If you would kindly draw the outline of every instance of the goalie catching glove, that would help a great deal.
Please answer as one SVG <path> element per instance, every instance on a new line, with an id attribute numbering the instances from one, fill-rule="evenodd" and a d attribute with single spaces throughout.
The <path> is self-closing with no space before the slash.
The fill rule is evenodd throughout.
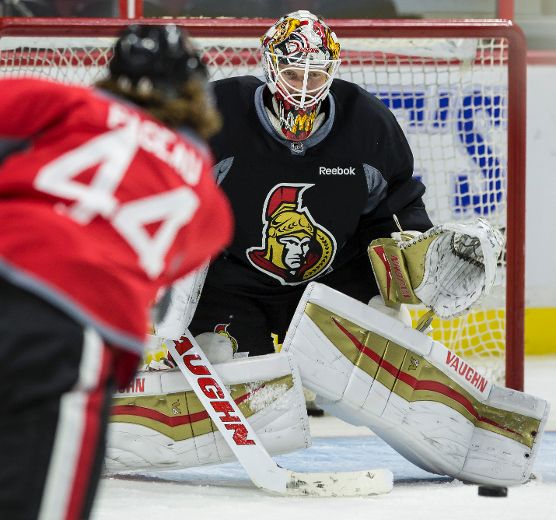
<path id="1" fill-rule="evenodd" d="M 392 238 L 375 239 L 367 249 L 376 279 L 385 303 L 392 306 L 402 303 L 415 304 L 421 302 L 441 318 L 455 317 L 462 314 L 478 301 L 483 294 L 487 294 L 494 284 L 497 262 L 504 244 L 504 236 L 484 219 L 477 219 L 471 222 L 461 223 L 449 223 L 433 227 L 425 233 L 411 232 L 392 233 Z"/>

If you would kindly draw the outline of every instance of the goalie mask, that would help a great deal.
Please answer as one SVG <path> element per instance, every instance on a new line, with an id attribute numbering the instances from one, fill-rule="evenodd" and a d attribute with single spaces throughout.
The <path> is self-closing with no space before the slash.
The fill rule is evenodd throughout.
<path id="1" fill-rule="evenodd" d="M 340 45 L 334 33 L 321 19 L 307 11 L 298 11 L 284 16 L 273 25 L 262 38 L 262 61 L 268 87 L 273 96 L 274 109 L 279 120 L 281 130 L 287 139 L 297 141 L 305 140 L 310 134 L 322 101 L 328 94 L 332 82 L 340 64 Z"/>

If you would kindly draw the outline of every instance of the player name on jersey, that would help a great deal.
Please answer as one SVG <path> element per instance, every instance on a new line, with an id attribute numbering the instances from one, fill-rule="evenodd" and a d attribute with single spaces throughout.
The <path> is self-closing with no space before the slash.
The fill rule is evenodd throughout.
<path id="1" fill-rule="evenodd" d="M 189 184 L 195 187 L 199 182 L 203 165 L 203 161 L 199 153 L 195 151 L 193 147 L 187 147 L 184 142 L 180 142 L 177 133 L 151 120 L 141 120 L 136 112 L 127 109 L 121 104 L 112 104 L 109 108 L 107 126 L 113 128 L 129 125 L 133 126 L 136 132 L 138 144 L 144 150 L 153 154 L 173 169 Z"/>

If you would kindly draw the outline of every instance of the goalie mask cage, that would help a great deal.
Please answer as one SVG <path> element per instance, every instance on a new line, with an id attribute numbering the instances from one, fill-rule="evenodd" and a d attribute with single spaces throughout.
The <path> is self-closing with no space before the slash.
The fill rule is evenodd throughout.
<path id="1" fill-rule="evenodd" d="M 355 82 L 379 97 L 396 115 L 408 138 L 415 157 L 415 173 L 427 186 L 425 201 L 434 224 L 483 216 L 505 232 L 507 246 L 499 263 L 495 289 L 482 303 L 465 317 L 441 322 L 435 319 L 433 336 L 478 367 L 489 377 L 516 389 L 523 389 L 524 320 L 525 154 L 525 95 L 526 81 L 525 44 L 522 32 L 509 21 L 490 20 L 328 20 L 342 44 L 342 62 L 338 77 Z M 112 19 L 42 19 L 6 18 L 0 21 L 0 76 L 34 75 L 71 83 L 90 84 L 104 75 L 114 37 L 131 21 Z M 213 78 L 247 74 L 262 77 L 258 39 L 274 21 L 257 19 L 180 19 L 171 21 L 186 28 L 194 39 Z M 164 24 L 169 20 L 142 19 L 141 23 Z"/>

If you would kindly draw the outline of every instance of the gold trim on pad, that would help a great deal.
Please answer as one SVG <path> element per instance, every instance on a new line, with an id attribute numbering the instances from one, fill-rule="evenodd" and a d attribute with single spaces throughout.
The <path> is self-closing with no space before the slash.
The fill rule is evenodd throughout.
<path id="1" fill-rule="evenodd" d="M 127 423 L 141 425 L 154 430 L 169 437 L 175 441 L 180 441 L 217 431 L 217 428 L 193 391 L 184 391 L 175 393 L 158 395 L 115 397 L 112 401 L 112 406 L 110 422 Z M 230 386 L 230 393 L 247 419 L 259 410 L 251 408 L 250 399 L 260 390 L 275 386 L 287 389 L 272 400 L 274 401 L 293 386 L 293 379 L 291 374 L 265 382 L 234 385 Z"/>
<path id="2" fill-rule="evenodd" d="M 479 401 L 462 387 L 423 357 L 373 332 L 366 330 L 355 324 L 314 303 L 307 303 L 305 313 L 337 349 L 355 366 L 403 399 L 409 402 L 428 401 L 444 404 L 462 415 L 477 427 L 505 436 L 531 448 L 540 425 L 539 420 L 523 415 L 499 409 Z"/>

